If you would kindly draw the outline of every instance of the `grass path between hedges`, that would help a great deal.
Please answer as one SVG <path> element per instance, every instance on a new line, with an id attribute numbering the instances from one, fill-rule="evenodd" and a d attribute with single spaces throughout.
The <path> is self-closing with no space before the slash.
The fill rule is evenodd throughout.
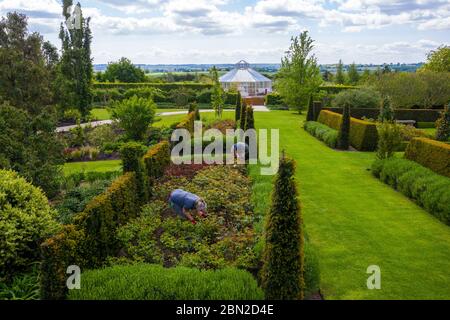
<path id="1" fill-rule="evenodd" d="M 255 113 L 255 121 L 258 128 L 275 128 L 280 129 L 281 148 L 297 161 L 297 175 L 306 229 L 311 242 L 318 251 L 321 271 L 321 288 L 326 299 L 450 299 L 450 228 L 439 221 L 404 196 L 373 177 L 369 169 L 374 159 L 374 153 L 350 152 L 339 152 L 329 148 L 303 130 L 301 124 L 304 120 L 303 116 L 284 111 L 274 111 L 270 113 Z M 368 290 L 366 284 L 369 275 L 366 271 L 369 265 L 378 265 L 381 269 L 381 290 Z M 262 189 L 267 190 L 267 178 L 262 178 Z"/>

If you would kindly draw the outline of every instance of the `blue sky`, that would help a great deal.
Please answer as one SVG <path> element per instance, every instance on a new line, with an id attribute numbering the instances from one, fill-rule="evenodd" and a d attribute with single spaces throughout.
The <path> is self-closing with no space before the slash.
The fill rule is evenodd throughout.
<path id="1" fill-rule="evenodd" d="M 289 44 L 291 36 L 297 35 L 303 30 L 308 30 L 315 41 L 315 52 L 320 64 L 334 63 L 341 59 L 346 63 L 407 63 L 424 61 L 427 52 L 443 44 L 450 45 L 450 0 L 127 0 L 81 0 L 84 16 L 92 16 L 92 27 L 94 36 L 93 55 L 95 63 L 106 63 L 126 56 L 136 63 L 233 63 L 244 58 L 252 63 L 278 63 Z M 58 26 L 62 22 L 60 0 L 0 0 L 0 14 L 4 15 L 9 11 L 19 11 L 29 15 L 30 29 L 41 33 L 59 47 Z"/>

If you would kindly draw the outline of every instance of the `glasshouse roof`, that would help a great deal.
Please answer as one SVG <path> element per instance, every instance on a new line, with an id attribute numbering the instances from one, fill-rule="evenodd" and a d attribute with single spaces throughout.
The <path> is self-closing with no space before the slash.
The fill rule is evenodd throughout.
<path id="1" fill-rule="evenodd" d="M 241 61 L 237 63 L 235 68 L 220 78 L 220 82 L 229 82 L 233 83 L 246 82 L 271 82 L 271 80 L 254 70 L 250 68 L 249 64 L 245 61 Z"/>

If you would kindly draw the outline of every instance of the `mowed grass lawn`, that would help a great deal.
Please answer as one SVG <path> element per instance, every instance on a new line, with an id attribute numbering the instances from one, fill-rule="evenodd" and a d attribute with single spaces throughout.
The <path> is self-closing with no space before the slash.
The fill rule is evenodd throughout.
<path id="1" fill-rule="evenodd" d="M 419 207 L 407 198 L 373 177 L 369 170 L 374 159 L 374 153 L 350 152 L 343 152 L 332 150 L 303 130 L 301 125 L 305 118 L 288 111 L 273 111 L 269 113 L 255 113 L 255 123 L 258 128 L 273 128 L 280 129 L 281 148 L 297 161 L 297 170 L 296 177 L 300 193 L 306 230 L 313 245 L 318 251 L 321 270 L 321 288 L 326 299 L 450 299 L 450 228 Z M 381 269 L 381 290 L 368 290 L 366 285 L 369 274 L 366 274 L 367 266 L 378 265 Z M 261 190 L 267 190 L 267 180 L 262 179 Z"/>
<path id="2" fill-rule="evenodd" d="M 104 172 L 119 171 L 122 169 L 121 164 L 122 164 L 121 160 L 108 160 L 106 161 L 102 161 L 80 162 L 66 163 L 63 168 L 63 172 L 66 176 L 71 174 L 83 172 Z"/>

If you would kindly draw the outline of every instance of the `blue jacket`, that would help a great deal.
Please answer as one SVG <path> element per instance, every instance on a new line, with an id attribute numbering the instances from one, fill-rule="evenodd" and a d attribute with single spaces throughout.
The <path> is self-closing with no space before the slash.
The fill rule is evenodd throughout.
<path id="1" fill-rule="evenodd" d="M 196 202 L 200 199 L 199 197 L 193 194 L 180 189 L 177 189 L 172 192 L 170 196 L 169 201 L 173 203 L 175 205 L 181 208 L 186 208 L 184 209 L 190 210 L 195 209 Z"/>

